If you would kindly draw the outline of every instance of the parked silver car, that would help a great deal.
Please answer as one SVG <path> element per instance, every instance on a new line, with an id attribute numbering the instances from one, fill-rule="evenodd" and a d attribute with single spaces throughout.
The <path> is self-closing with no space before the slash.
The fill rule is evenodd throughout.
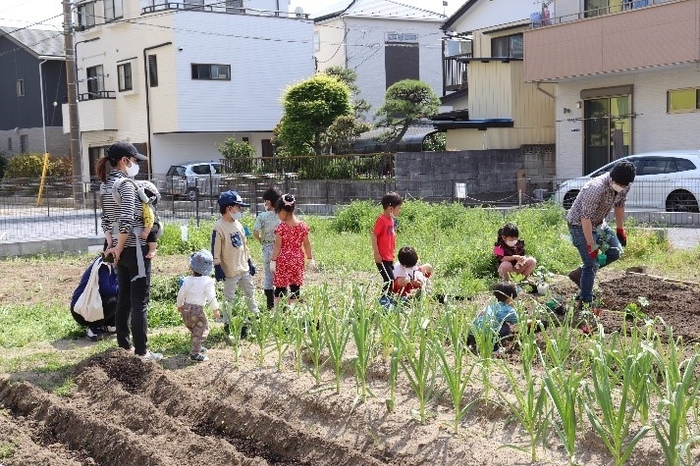
<path id="1" fill-rule="evenodd" d="M 555 192 L 554 197 L 555 201 L 566 209 L 570 208 L 581 189 L 588 180 L 595 177 L 611 171 L 614 165 L 620 160 L 628 160 L 634 164 L 636 169 L 636 177 L 627 196 L 626 207 L 663 210 L 671 212 L 698 212 L 698 199 L 700 199 L 700 150 L 678 150 L 653 152 L 628 156 L 610 163 L 587 175 L 563 182 Z"/>
<path id="2" fill-rule="evenodd" d="M 190 200 L 194 200 L 201 196 L 219 196 L 221 178 L 223 170 L 222 164 L 217 162 L 192 162 L 179 165 L 175 165 L 171 166 L 166 174 L 165 191 L 171 194 L 174 198 L 179 197 L 184 197 Z"/>

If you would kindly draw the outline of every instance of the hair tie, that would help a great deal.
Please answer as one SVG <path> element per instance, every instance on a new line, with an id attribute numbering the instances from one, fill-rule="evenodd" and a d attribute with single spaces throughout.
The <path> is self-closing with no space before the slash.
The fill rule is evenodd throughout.
<path id="1" fill-rule="evenodd" d="M 282 198 L 282 200 L 285 206 L 293 206 L 295 203 L 295 197 L 291 194 L 287 193 L 289 194 L 285 194 Z"/>

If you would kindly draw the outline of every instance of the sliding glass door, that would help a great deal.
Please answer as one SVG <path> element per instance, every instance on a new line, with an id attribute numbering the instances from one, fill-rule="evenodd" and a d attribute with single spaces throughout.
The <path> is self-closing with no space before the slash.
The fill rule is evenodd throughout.
<path id="1" fill-rule="evenodd" d="M 589 173 L 616 159 L 630 155 L 631 141 L 631 134 L 630 95 L 604 97 L 584 100 L 584 175 Z"/>

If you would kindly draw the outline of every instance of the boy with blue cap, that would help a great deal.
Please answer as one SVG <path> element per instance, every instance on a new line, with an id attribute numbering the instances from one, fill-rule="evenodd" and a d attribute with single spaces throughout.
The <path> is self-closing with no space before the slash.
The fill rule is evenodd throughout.
<path id="1" fill-rule="evenodd" d="M 255 272 L 246 239 L 246 235 L 244 227 L 240 221 L 243 215 L 243 210 L 250 205 L 244 202 L 238 192 L 230 190 L 221 193 L 218 201 L 221 217 L 214 225 L 211 238 L 211 247 L 216 279 L 224 282 L 224 297 L 231 307 L 234 301 L 237 288 L 239 283 L 244 293 L 249 312 L 253 315 L 257 315 L 259 311 L 254 298 L 254 286 L 252 276 Z M 223 312 L 224 332 L 230 339 L 230 317 L 227 312 Z M 243 327 L 242 336 L 247 333 L 247 329 Z"/>

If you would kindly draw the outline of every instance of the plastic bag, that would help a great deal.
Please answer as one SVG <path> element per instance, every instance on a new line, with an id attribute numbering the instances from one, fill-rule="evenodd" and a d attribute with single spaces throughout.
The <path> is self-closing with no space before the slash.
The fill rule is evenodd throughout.
<path id="1" fill-rule="evenodd" d="M 82 316 L 86 322 L 94 322 L 104 319 L 104 314 L 101 296 L 99 290 L 99 269 L 102 264 L 102 260 L 98 258 L 93 263 L 88 281 L 83 291 L 76 301 L 73 311 Z"/>

